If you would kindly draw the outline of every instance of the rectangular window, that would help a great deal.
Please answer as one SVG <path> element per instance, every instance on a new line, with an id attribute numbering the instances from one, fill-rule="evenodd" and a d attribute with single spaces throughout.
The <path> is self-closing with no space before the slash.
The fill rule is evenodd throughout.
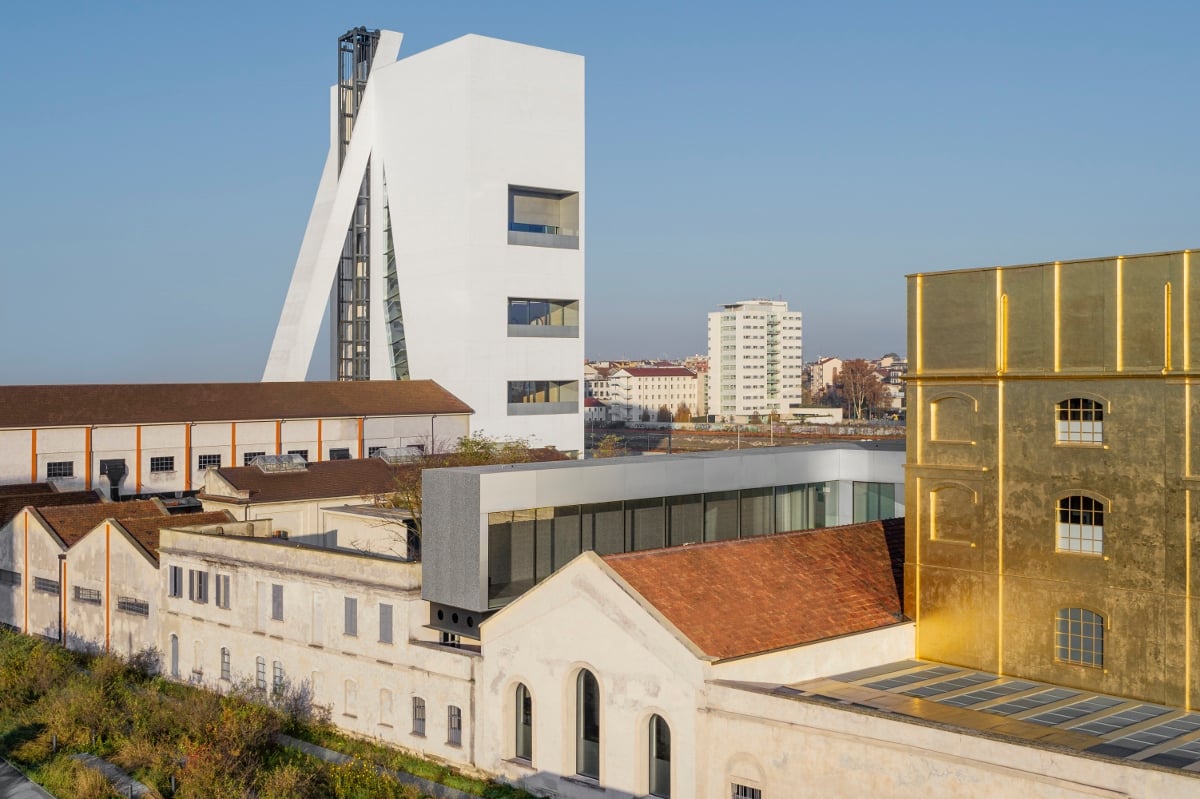
<path id="1" fill-rule="evenodd" d="M 230 584 L 231 580 L 230 575 L 217 574 L 215 579 L 216 597 L 216 604 L 218 608 L 225 609 L 230 609 Z"/>
<path id="2" fill-rule="evenodd" d="M 265 658 L 259 656 L 256 660 L 256 688 L 261 691 L 266 691 L 266 665 Z"/>
<path id="3" fill-rule="evenodd" d="M 762 799 L 762 793 L 760 789 L 734 783 L 732 786 L 732 791 L 731 795 L 732 799 Z"/>
<path id="4" fill-rule="evenodd" d="M 578 249 L 579 243 L 579 193 L 513 186 L 509 186 L 508 195 L 508 243 L 518 245 Z"/>
<path id="5" fill-rule="evenodd" d="M 33 590 L 39 592 L 56 595 L 60 594 L 60 586 L 58 581 L 38 577 L 34 577 L 33 582 Z"/>
<path id="6" fill-rule="evenodd" d="M 78 586 L 74 586 L 74 599 L 79 602 L 98 605 L 102 604 L 102 596 L 100 590 L 85 588 Z"/>
<path id="7" fill-rule="evenodd" d="M 0 569 L 0 586 L 14 586 L 18 587 L 22 585 L 22 575 L 18 572 L 6 569 Z"/>
<path id="8" fill-rule="evenodd" d="M 284 617 L 283 596 L 283 586 L 278 584 L 273 584 L 271 587 L 272 598 L 271 613 L 271 619 L 282 621 Z"/>
<path id="9" fill-rule="evenodd" d="M 375 457 L 386 447 L 380 446 L 369 446 L 368 449 L 368 457 Z"/>
<path id="10" fill-rule="evenodd" d="M 425 736 L 426 722 L 425 713 L 426 709 L 424 700 L 419 697 L 414 697 L 412 701 L 412 734 L 420 736 Z"/>
<path id="11" fill-rule="evenodd" d="M 895 518 L 895 485 L 888 483 L 866 483 L 854 482 L 853 487 L 853 519 L 855 523 Z"/>
<path id="12" fill-rule="evenodd" d="M 273 662 L 273 673 L 272 690 L 275 695 L 279 696 L 283 694 L 285 686 L 285 678 L 283 666 L 281 661 L 277 660 Z"/>
<path id="13" fill-rule="evenodd" d="M 46 475 L 48 479 L 73 477 L 73 467 L 74 465 L 72 461 L 64 462 L 48 462 Z"/>
<path id="14" fill-rule="evenodd" d="M 712 541 L 734 539 L 738 537 L 738 525 L 739 521 L 738 504 L 738 490 L 718 492 L 709 492 L 705 494 L 704 519 L 704 541 Z"/>
<path id="15" fill-rule="evenodd" d="M 208 601 L 208 572 L 200 570 L 195 570 L 189 569 L 188 576 L 188 598 L 192 601 L 201 604 L 206 604 Z"/>
<path id="16" fill-rule="evenodd" d="M 265 455 L 265 452 L 246 452 L 243 456 L 243 462 L 244 466 L 250 466 L 255 458 Z"/>
<path id="17" fill-rule="evenodd" d="M 117 609 L 122 612 L 145 617 L 149 617 L 149 605 L 148 601 L 130 597 L 122 596 L 118 598 Z"/>
<path id="18" fill-rule="evenodd" d="M 169 597 L 182 597 L 182 567 L 178 566 L 169 566 Z"/>
<path id="19" fill-rule="evenodd" d="M 345 460 L 351 458 L 349 448 L 331 448 L 329 451 L 329 460 Z"/>
<path id="20" fill-rule="evenodd" d="M 448 708 L 447 743 L 456 746 L 460 746 L 462 738 L 462 716 L 460 707 L 450 705 Z"/>
<path id="21" fill-rule="evenodd" d="M 288 454 L 301 456 L 307 463 L 308 459 L 308 449 L 297 449 L 295 450 L 289 450 Z"/>
<path id="22" fill-rule="evenodd" d="M 531 380 L 533 381 L 508 381 L 508 415 L 525 415 L 571 413 L 577 413 L 579 401 L 578 381 Z"/>
<path id="23" fill-rule="evenodd" d="M 579 301 L 565 300 L 520 298 L 508 298 L 508 336 L 513 337 L 551 337 L 572 338 L 579 336 Z"/>
<path id="24" fill-rule="evenodd" d="M 393 643 L 393 608 L 391 604 L 379 604 L 379 642 L 387 644 Z"/>
<path id="25" fill-rule="evenodd" d="M 174 456 L 162 456 L 160 457 L 150 457 L 150 473 L 159 473 L 174 472 Z"/>
<path id="26" fill-rule="evenodd" d="M 221 650 L 220 669 L 220 679 L 226 681 L 231 681 L 231 654 L 228 648 L 223 647 Z"/>
<path id="27" fill-rule="evenodd" d="M 198 469 L 203 470 L 209 468 L 221 468 L 221 455 L 219 454 L 198 455 Z"/>
<path id="28" fill-rule="evenodd" d="M 357 599 L 350 597 L 344 597 L 344 634 L 348 636 L 357 636 Z"/>

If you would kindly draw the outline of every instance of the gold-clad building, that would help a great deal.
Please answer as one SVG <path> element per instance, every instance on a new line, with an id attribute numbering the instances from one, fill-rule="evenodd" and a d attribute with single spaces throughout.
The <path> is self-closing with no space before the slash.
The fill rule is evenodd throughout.
<path id="1" fill-rule="evenodd" d="M 1200 585 L 1200 260 L 1179 252 L 912 275 L 908 277 L 909 400 L 907 497 L 906 612 L 917 621 L 917 656 L 1011 675 L 1183 707 L 1200 706 L 1200 606 L 1195 595 Z"/>

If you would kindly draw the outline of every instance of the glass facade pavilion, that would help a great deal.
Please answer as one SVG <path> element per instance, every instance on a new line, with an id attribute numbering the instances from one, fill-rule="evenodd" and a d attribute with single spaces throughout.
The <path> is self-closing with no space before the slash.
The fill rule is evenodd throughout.
<path id="1" fill-rule="evenodd" d="M 428 470 L 424 477 L 423 522 L 423 597 L 431 603 L 431 627 L 476 638 L 478 623 L 587 550 L 602 555 L 781 533 L 903 516 L 903 442 L 848 442 L 836 444 L 752 449 L 702 453 Z"/>

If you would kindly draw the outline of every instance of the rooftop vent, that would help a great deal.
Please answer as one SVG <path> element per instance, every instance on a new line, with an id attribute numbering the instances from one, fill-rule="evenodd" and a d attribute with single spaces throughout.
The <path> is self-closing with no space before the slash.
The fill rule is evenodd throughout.
<path id="1" fill-rule="evenodd" d="M 289 473 L 307 471 L 307 461 L 299 454 L 283 454 L 281 455 L 259 455 L 252 460 L 250 465 L 258 467 L 263 473 Z"/>
<path id="2" fill-rule="evenodd" d="M 376 456 L 393 465 L 415 462 L 421 459 L 423 455 L 423 449 L 415 446 L 405 446 L 396 448 L 382 448 L 378 451 Z"/>

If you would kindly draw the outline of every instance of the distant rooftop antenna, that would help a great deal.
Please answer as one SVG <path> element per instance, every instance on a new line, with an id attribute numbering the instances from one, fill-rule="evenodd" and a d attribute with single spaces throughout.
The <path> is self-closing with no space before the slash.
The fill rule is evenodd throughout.
<path id="1" fill-rule="evenodd" d="M 278 455 L 258 455 L 250 462 L 250 466 L 255 466 L 265 473 L 289 473 L 307 471 L 307 462 L 302 455 L 289 453 Z"/>
<path id="2" fill-rule="evenodd" d="M 405 446 L 396 448 L 382 448 L 377 452 L 377 456 L 389 464 L 396 465 L 414 462 L 420 459 L 423 455 L 422 450 L 416 447 L 410 446 Z"/>

